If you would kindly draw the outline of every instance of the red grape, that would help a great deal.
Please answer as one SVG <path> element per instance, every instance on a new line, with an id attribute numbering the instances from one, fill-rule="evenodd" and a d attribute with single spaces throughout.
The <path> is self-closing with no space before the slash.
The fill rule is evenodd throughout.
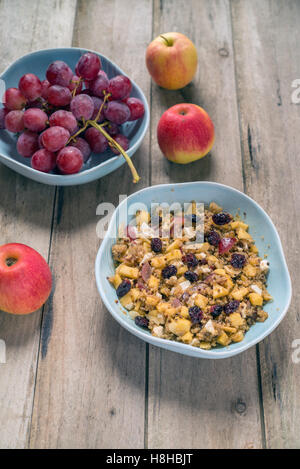
<path id="1" fill-rule="evenodd" d="M 61 107 L 69 105 L 71 101 L 72 97 L 71 91 L 67 87 L 63 87 L 59 85 L 53 85 L 49 87 L 48 94 L 48 102 L 54 106 L 59 107 Z"/>
<path id="2" fill-rule="evenodd" d="M 128 97 L 124 102 L 126 103 L 130 110 L 130 116 L 129 121 L 133 121 L 142 117 L 143 117 L 145 110 L 142 101 L 137 98 L 132 97 Z"/>
<path id="3" fill-rule="evenodd" d="M 6 116 L 9 112 L 9 110 L 5 108 L 0 108 L 0 129 L 5 129 L 5 118 Z"/>
<path id="4" fill-rule="evenodd" d="M 92 80 L 96 78 L 99 71 L 101 67 L 101 62 L 99 57 L 95 54 L 88 52 L 81 56 L 78 62 L 77 63 L 75 71 L 76 75 L 77 75 L 87 80 Z"/>
<path id="5" fill-rule="evenodd" d="M 114 137 L 114 140 L 126 151 L 128 150 L 129 146 L 129 140 L 122 134 L 118 134 L 118 135 Z M 112 151 L 116 154 L 120 154 L 119 150 L 114 147 L 111 147 Z"/>
<path id="6" fill-rule="evenodd" d="M 92 127 L 87 130 L 85 134 L 85 138 L 88 142 L 91 148 L 94 153 L 101 153 L 105 151 L 107 149 L 108 145 L 108 141 L 100 131 L 93 127 Z"/>
<path id="7" fill-rule="evenodd" d="M 15 88 L 8 88 L 5 92 L 3 98 L 3 102 L 6 108 L 10 110 L 20 110 L 24 108 L 26 104 L 26 99 L 19 89 Z"/>
<path id="8" fill-rule="evenodd" d="M 41 82 L 37 76 L 31 73 L 26 73 L 28 74 L 23 75 L 20 80 L 19 83 L 19 88 L 21 92 L 28 100 L 33 101 L 42 95 L 42 86 Z"/>
<path id="9" fill-rule="evenodd" d="M 70 106 L 70 108 L 77 120 L 79 120 L 83 119 L 88 120 L 92 117 L 94 110 L 94 103 L 91 97 L 85 94 L 81 94 L 76 96 L 72 99 Z"/>
<path id="10" fill-rule="evenodd" d="M 38 135 L 32 131 L 26 130 L 19 137 L 17 143 L 17 149 L 18 153 L 24 157 L 31 157 L 38 149 Z"/>
<path id="11" fill-rule="evenodd" d="M 65 146 L 70 136 L 70 134 L 68 130 L 60 126 L 53 126 L 44 131 L 42 135 L 41 141 L 44 147 L 48 150 L 52 152 L 55 152 L 59 150 Z"/>
<path id="12" fill-rule="evenodd" d="M 123 99 L 129 97 L 132 87 L 131 80 L 130 82 L 129 78 L 123 75 L 118 75 L 114 77 L 109 81 L 108 91 L 111 95 L 112 99 Z"/>
<path id="13" fill-rule="evenodd" d="M 24 130 L 24 114 L 22 111 L 18 110 L 13 110 L 8 113 L 5 118 L 5 127 L 8 131 L 16 133 L 21 131 Z"/>
<path id="14" fill-rule="evenodd" d="M 69 88 L 71 92 L 76 88 L 76 92 L 75 95 L 80 94 L 82 90 L 83 84 L 81 80 L 80 82 L 80 78 L 76 75 L 73 75 L 72 79 L 68 87 Z"/>
<path id="15" fill-rule="evenodd" d="M 71 69 L 65 62 L 58 60 L 50 64 L 46 72 L 46 77 L 48 81 L 49 81 L 51 85 L 59 85 L 64 87 L 68 87 L 73 76 L 73 73 Z"/>
<path id="16" fill-rule="evenodd" d="M 54 169 L 56 165 L 56 157 L 55 153 L 53 153 L 45 149 L 40 149 L 34 153 L 31 160 L 31 164 L 32 168 L 37 170 L 43 172 L 47 173 Z"/>
<path id="17" fill-rule="evenodd" d="M 105 72 L 101 70 L 100 70 L 96 79 L 91 82 L 90 81 L 89 88 L 95 96 L 103 98 L 105 93 L 103 92 L 107 92 L 109 84 L 109 81 Z"/>
<path id="18" fill-rule="evenodd" d="M 75 133 L 76 132 L 78 127 L 77 125 L 77 121 L 73 114 L 73 113 L 70 112 L 65 110 L 59 110 L 55 112 L 50 116 L 49 121 L 50 127 L 57 126 L 63 127 L 69 131 L 71 135 Z"/>
<path id="19" fill-rule="evenodd" d="M 76 139 L 76 143 L 73 143 L 72 145 L 80 150 L 83 156 L 84 163 L 87 161 L 91 154 L 91 149 L 89 143 L 84 139 L 79 137 L 77 138 Z"/>
<path id="20" fill-rule="evenodd" d="M 111 101 L 105 107 L 104 112 L 105 118 L 114 123 L 120 125 L 127 121 L 130 117 L 130 111 L 127 105 L 121 102 L 117 101 Z"/>
<path id="21" fill-rule="evenodd" d="M 39 132 L 43 131 L 46 127 L 46 124 L 48 120 L 48 117 L 46 113 L 40 109 L 36 108 L 30 108 L 25 111 L 24 116 L 24 124 L 26 128 L 30 130 L 35 132 Z"/>
<path id="22" fill-rule="evenodd" d="M 83 163 L 83 156 L 80 150 L 73 146 L 69 146 L 62 149 L 59 153 L 57 159 L 57 166 L 61 173 L 66 174 L 74 174 L 79 172 L 82 167 Z"/>
<path id="23" fill-rule="evenodd" d="M 45 99 L 49 98 L 48 97 L 49 87 L 51 86 L 48 80 L 47 81 L 46 79 L 41 82 L 42 86 L 42 91 L 41 96 Z"/>
<path id="24" fill-rule="evenodd" d="M 106 129 L 107 133 L 113 137 L 118 134 L 119 134 L 119 127 L 115 124 L 111 122 L 110 121 L 106 127 L 105 125 L 105 131 Z"/>
<path id="25" fill-rule="evenodd" d="M 95 119 L 97 115 L 99 110 L 103 103 L 103 100 L 97 97 L 93 96 L 91 96 L 92 101 L 93 99 L 94 106 L 94 110 L 93 114 L 91 118 L 92 120 L 96 120 Z M 99 123 L 103 122 L 104 118 L 103 112 L 103 108 L 100 115 L 100 116 L 97 122 Z"/>

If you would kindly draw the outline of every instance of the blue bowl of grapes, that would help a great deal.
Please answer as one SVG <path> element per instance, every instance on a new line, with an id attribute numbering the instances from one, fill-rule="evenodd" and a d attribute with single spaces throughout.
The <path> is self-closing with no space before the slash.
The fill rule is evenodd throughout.
<path id="1" fill-rule="evenodd" d="M 124 73 L 119 67 L 103 55 L 93 51 L 77 48 L 57 48 L 33 52 L 18 59 L 4 71 L 0 77 L 0 92 L 3 100 L 0 106 L 0 162 L 22 175 L 44 184 L 63 186 L 83 184 L 100 178 L 114 171 L 127 162 L 133 178 L 133 182 L 137 182 L 139 178 L 131 158 L 141 144 L 149 125 L 149 110 L 147 101 L 140 87 Z"/>

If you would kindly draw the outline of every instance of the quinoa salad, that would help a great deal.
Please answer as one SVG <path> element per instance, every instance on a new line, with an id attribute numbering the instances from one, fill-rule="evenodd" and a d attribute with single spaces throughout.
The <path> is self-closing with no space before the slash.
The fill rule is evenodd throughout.
<path id="1" fill-rule="evenodd" d="M 119 238 L 112 248 L 112 253 L 115 264 L 115 273 L 109 280 L 116 290 L 118 300 L 138 326 L 150 331 L 153 336 L 180 342 L 204 349 L 210 349 L 217 346 L 227 346 L 232 343 L 242 341 L 249 328 L 257 322 L 264 322 L 269 315 L 264 310 L 264 305 L 272 299 L 266 288 L 266 282 L 269 265 L 267 260 L 260 257 L 252 236 L 248 232 L 248 225 L 235 216 L 226 212 L 214 202 L 204 209 L 202 215 L 197 213 L 197 203 L 191 202 L 188 214 L 178 216 L 173 212 L 165 219 L 160 210 L 157 224 L 158 237 L 151 236 L 151 214 L 145 210 L 137 211 L 135 219 L 135 226 L 129 225 L 125 230 L 119 229 Z M 204 232 L 202 242 L 198 242 L 196 220 L 202 216 Z M 182 235 L 174 234 L 174 223 L 179 220 Z M 167 225 L 170 235 L 164 238 L 164 229 Z M 190 227 L 184 228 L 186 217 L 190 222 Z"/>

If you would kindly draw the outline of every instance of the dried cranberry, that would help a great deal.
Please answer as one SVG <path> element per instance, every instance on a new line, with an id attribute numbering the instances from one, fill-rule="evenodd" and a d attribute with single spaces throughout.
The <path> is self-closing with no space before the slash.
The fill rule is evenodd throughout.
<path id="1" fill-rule="evenodd" d="M 163 278 L 169 278 L 176 275 L 177 273 L 177 268 L 173 265 L 168 265 L 162 270 L 162 274 Z"/>
<path id="2" fill-rule="evenodd" d="M 144 328 L 148 328 L 149 322 L 149 321 L 146 317 L 140 316 L 136 316 L 135 319 L 135 324 L 140 327 Z"/>
<path id="3" fill-rule="evenodd" d="M 211 307 L 210 312 L 213 318 L 215 318 L 219 316 L 222 312 L 223 310 L 223 306 L 221 305 L 215 305 Z"/>
<path id="4" fill-rule="evenodd" d="M 217 225 L 223 225 L 228 224 L 231 220 L 232 218 L 230 214 L 224 212 L 220 212 L 220 213 L 215 214 L 212 216 L 213 222 Z"/>
<path id="5" fill-rule="evenodd" d="M 227 238 L 222 238 L 220 241 L 218 246 L 219 250 L 219 254 L 223 254 L 227 252 L 234 246 L 236 242 L 236 238 L 232 238 L 231 237 Z"/>
<path id="6" fill-rule="evenodd" d="M 184 263 L 188 265 L 188 267 L 193 268 L 191 267 L 196 267 L 198 264 L 198 260 L 195 255 L 196 254 L 191 253 L 184 255 L 182 259 Z"/>
<path id="7" fill-rule="evenodd" d="M 219 243 L 221 238 L 220 239 L 220 235 L 215 231 L 212 231 L 208 233 L 207 238 L 208 243 L 214 246 L 218 246 Z"/>
<path id="8" fill-rule="evenodd" d="M 160 238 L 152 238 L 151 241 L 151 248 L 154 252 L 158 253 L 162 251 L 162 242 Z"/>
<path id="9" fill-rule="evenodd" d="M 203 316 L 203 314 L 201 310 L 198 306 L 195 305 L 195 306 L 189 308 L 189 313 L 192 323 L 195 324 L 200 323 Z"/>
<path id="10" fill-rule="evenodd" d="M 130 290 L 131 288 L 131 284 L 130 280 L 126 279 L 121 282 L 116 291 L 118 297 L 120 298 L 127 294 Z"/>
<path id="11" fill-rule="evenodd" d="M 230 264 L 235 268 L 241 268 L 245 265 L 246 261 L 246 257 L 243 254 L 235 253 L 233 255 L 232 253 Z"/>
<path id="12" fill-rule="evenodd" d="M 224 310 L 226 314 L 226 315 L 230 315 L 232 313 L 239 307 L 240 303 L 238 300 L 234 300 L 232 301 L 231 301 L 224 306 Z"/>
<path id="13" fill-rule="evenodd" d="M 196 272 L 190 271 L 186 271 L 184 275 L 186 279 L 193 283 L 194 282 L 198 281 L 199 277 Z"/>

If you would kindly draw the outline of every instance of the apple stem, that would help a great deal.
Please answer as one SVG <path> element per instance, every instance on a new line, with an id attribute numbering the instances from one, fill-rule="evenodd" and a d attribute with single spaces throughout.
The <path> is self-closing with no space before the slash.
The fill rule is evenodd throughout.
<path id="1" fill-rule="evenodd" d="M 130 158 L 121 146 L 104 130 L 102 126 L 98 124 L 94 121 L 88 121 L 88 123 L 101 132 L 106 138 L 109 141 L 110 145 L 114 147 L 122 154 L 126 161 L 131 171 L 133 178 L 133 182 L 136 183 L 138 182 L 140 178 Z"/>
<path id="2" fill-rule="evenodd" d="M 167 38 L 163 35 L 160 35 L 160 37 L 166 42 L 167 46 L 170 46 L 168 47 L 172 46 L 172 43 L 169 42 Z"/>

